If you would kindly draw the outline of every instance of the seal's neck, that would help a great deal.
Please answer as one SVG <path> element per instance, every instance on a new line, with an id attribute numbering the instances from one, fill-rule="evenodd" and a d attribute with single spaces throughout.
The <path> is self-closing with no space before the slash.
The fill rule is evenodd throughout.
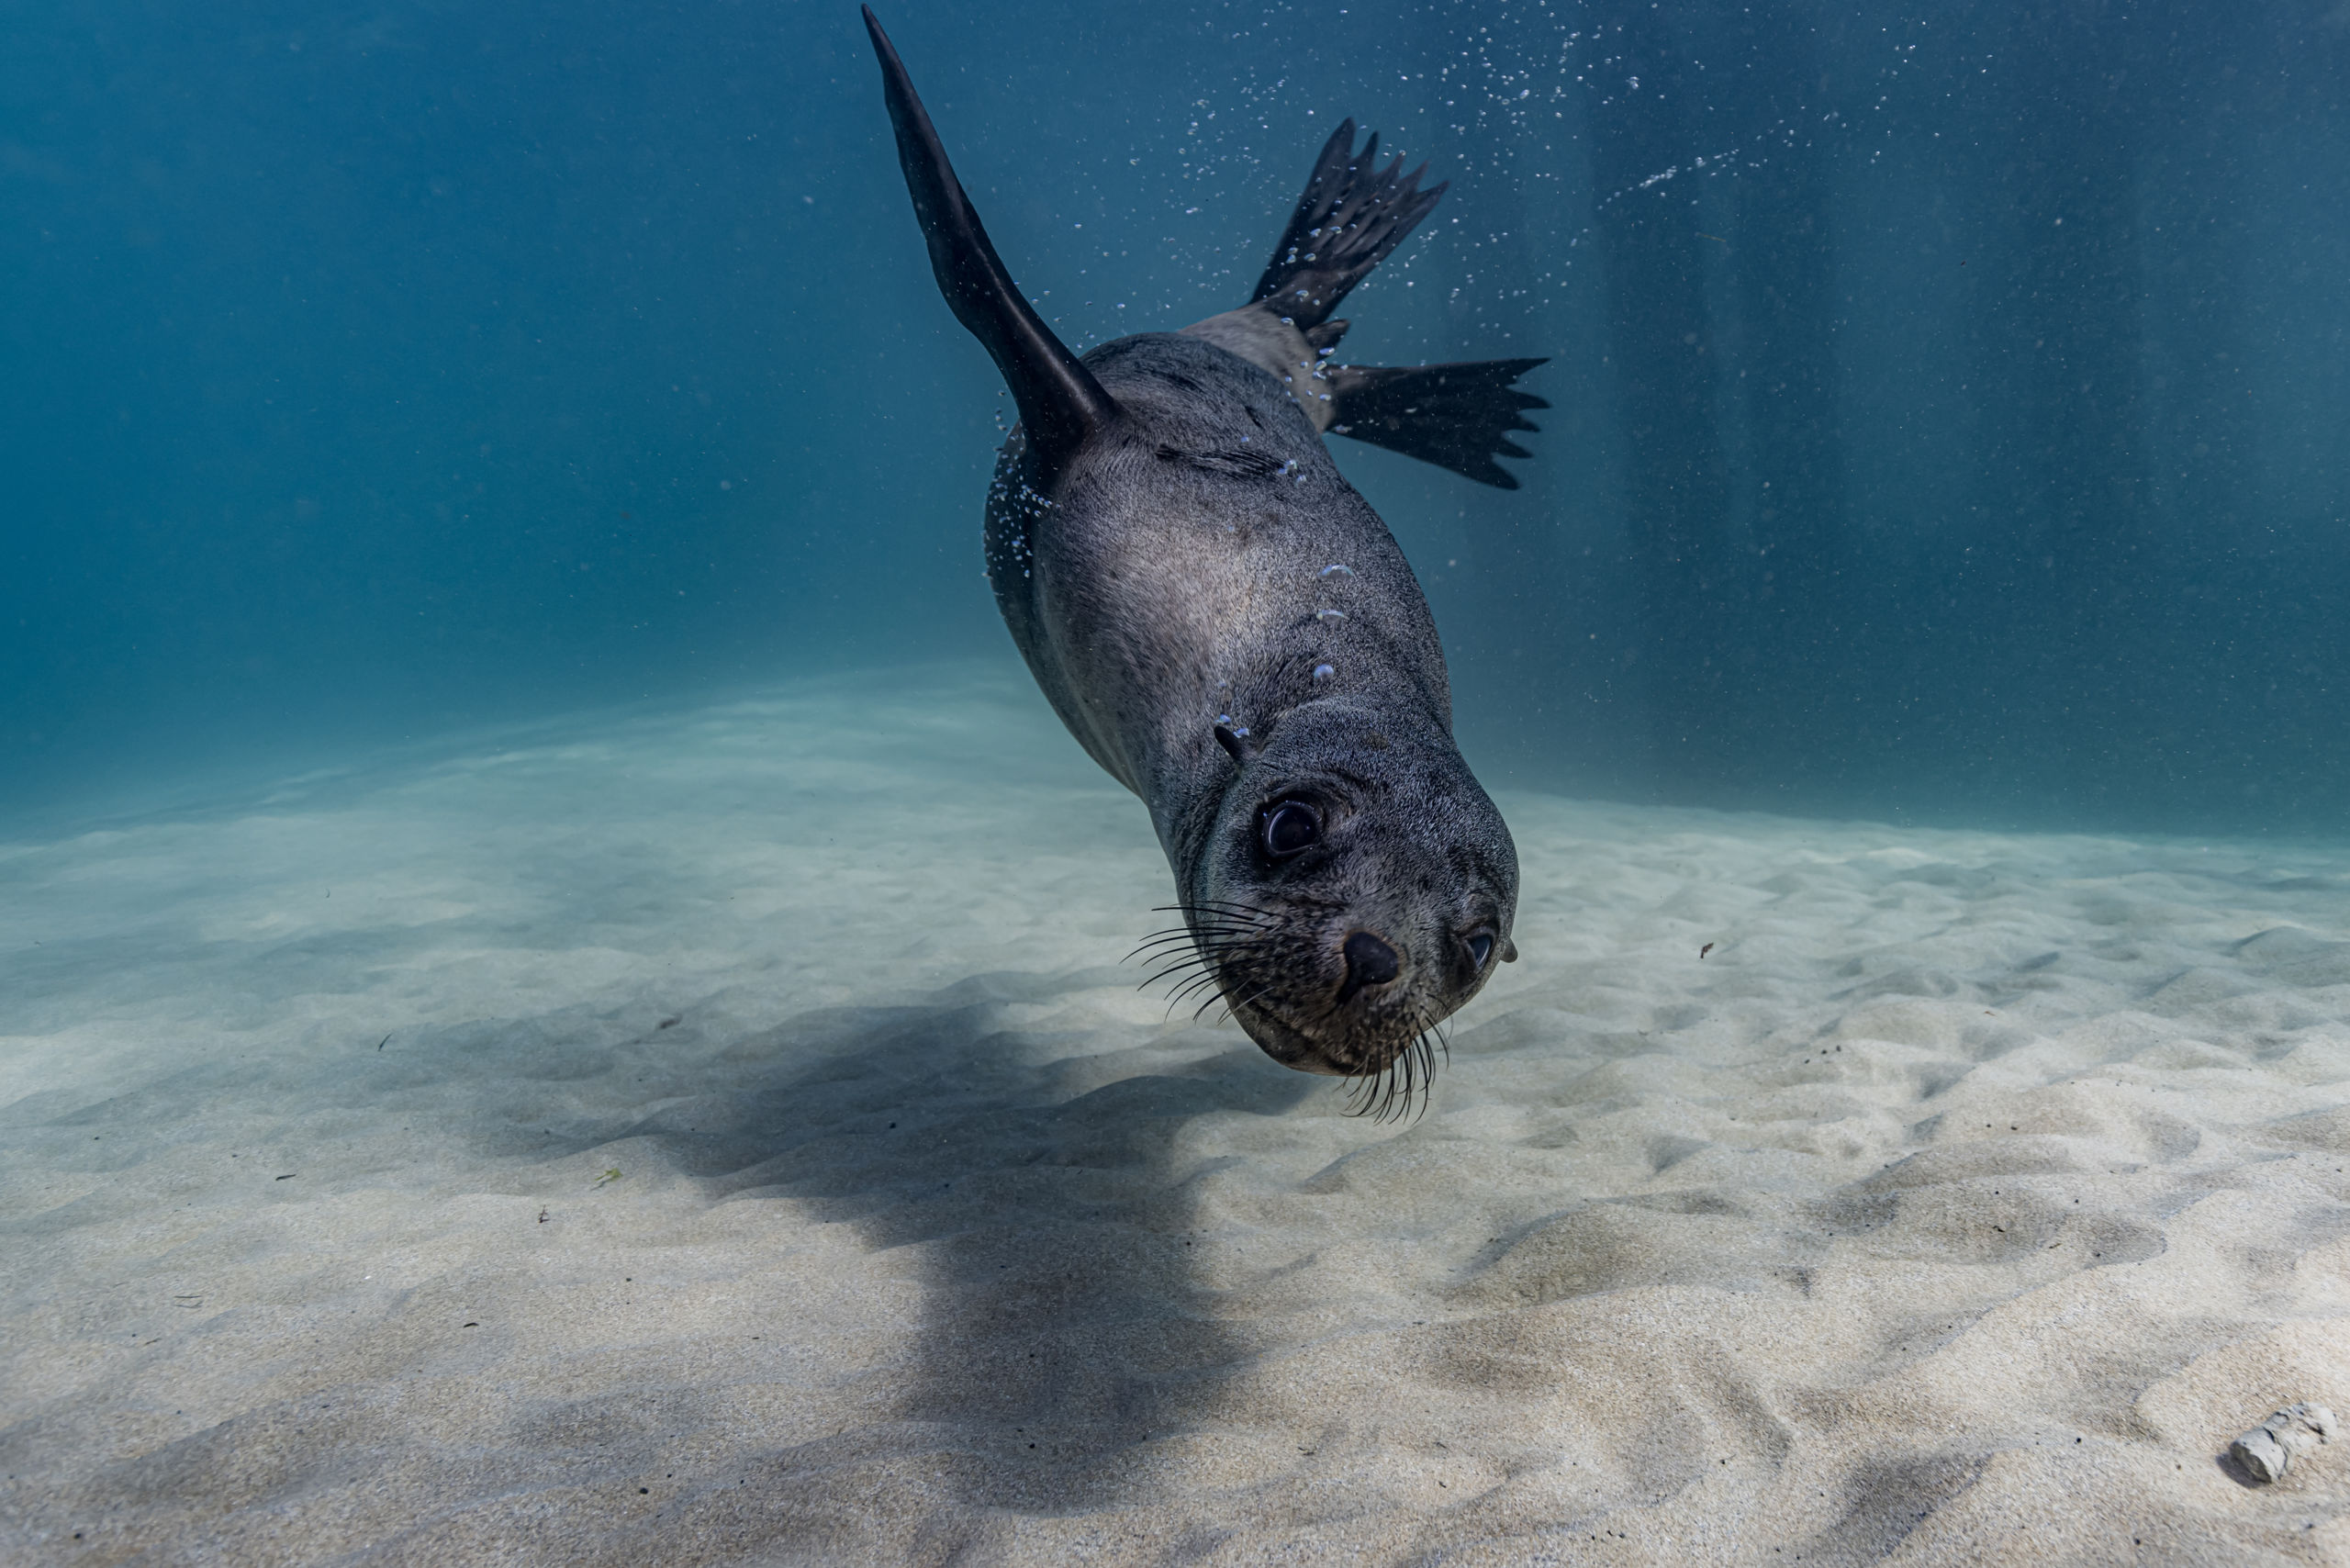
<path id="1" fill-rule="evenodd" d="M 1336 418 L 1336 406 L 1324 356 L 1292 321 L 1278 317 L 1259 303 L 1207 319 L 1181 330 L 1182 335 L 1198 338 L 1268 372 L 1281 382 L 1319 432 L 1326 431 Z"/>

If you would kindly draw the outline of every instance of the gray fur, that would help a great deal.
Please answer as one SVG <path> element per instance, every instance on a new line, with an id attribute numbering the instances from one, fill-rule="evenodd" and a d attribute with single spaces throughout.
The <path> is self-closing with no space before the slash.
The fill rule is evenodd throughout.
<path id="1" fill-rule="evenodd" d="M 1125 416 L 1066 464 L 1047 498 L 1028 487 L 1026 451 L 1017 432 L 1002 455 L 986 520 L 989 569 L 1013 636 L 1054 708 L 1092 757 L 1147 803 L 1194 935 L 1238 1022 L 1270 1056 L 1296 1069 L 1352 1075 L 1385 1073 L 1432 1027 L 1476 992 L 1509 947 L 1518 879 L 1514 846 L 1500 816 L 1452 745 L 1447 674 L 1436 628 L 1410 567 L 1381 520 L 1338 472 L 1313 421 L 1273 375 L 1197 335 L 1147 333 L 1098 346 L 1082 360 Z M 1324 812 L 1324 844 L 1276 865 L 1259 853 L 1259 824 L 1267 805 L 1304 798 Z M 1381 935 L 1404 960 L 1399 980 L 1348 996 L 1342 943 L 1358 930 Z M 1239 765 L 1215 739 L 1219 721 L 1248 738 Z M 1475 968 L 1466 942 L 1480 932 L 1491 938 L 1487 962 Z"/>
<path id="2" fill-rule="evenodd" d="M 1270 374 L 1295 399 L 1317 432 L 1327 431 L 1335 421 L 1337 409 L 1324 349 L 1336 342 L 1337 333 L 1326 334 L 1326 342 L 1317 347 L 1292 320 L 1278 317 L 1264 305 L 1251 305 L 1208 319 L 1183 329 L 1183 334 L 1203 340 Z"/>
<path id="3" fill-rule="evenodd" d="M 1046 696 L 1091 756 L 1146 801 L 1180 888 L 1192 989 L 1223 1000 L 1261 1048 L 1288 1066 L 1382 1081 L 1381 1109 L 1425 1086 L 1430 1033 L 1509 958 L 1518 871 L 1506 827 L 1453 746 L 1443 652 L 1418 583 L 1383 524 L 1337 470 L 1320 435 L 1351 417 L 1323 362 L 1347 327 L 1328 313 L 1433 207 L 1443 188 L 1418 191 L 1419 174 L 1375 166 L 1376 135 L 1358 151 L 1350 119 L 1332 134 L 1251 304 L 1175 334 L 1128 336 L 1074 359 L 1020 294 L 980 224 L 896 51 L 869 9 L 865 11 L 904 174 L 943 297 L 1002 369 L 1023 416 L 999 463 L 986 518 L 988 567 L 1006 622 Z M 1360 373 L 1376 439 L 1491 483 L 1513 483 L 1491 460 L 1533 399 L 1508 388 L 1536 360 Z"/>

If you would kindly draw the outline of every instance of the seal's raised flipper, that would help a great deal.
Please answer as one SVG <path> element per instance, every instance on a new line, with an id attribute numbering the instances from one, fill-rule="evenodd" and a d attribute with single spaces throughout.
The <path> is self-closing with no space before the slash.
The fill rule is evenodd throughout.
<path id="1" fill-rule="evenodd" d="M 989 351 L 1014 397 L 1038 478 L 1049 481 L 1086 441 L 1116 422 L 1122 415 L 1115 401 L 1040 319 L 1011 279 L 951 167 L 946 151 L 895 50 L 867 6 L 862 12 L 884 79 L 886 103 L 895 131 L 902 171 L 928 247 L 937 284 L 957 318 Z"/>
<path id="2" fill-rule="evenodd" d="M 1327 140 L 1290 222 L 1250 301 L 1270 305 L 1303 330 L 1319 327 L 1349 290 L 1361 281 L 1436 206 L 1448 185 L 1442 183 L 1424 192 L 1416 187 L 1427 165 L 1404 175 L 1400 154 L 1384 171 L 1373 168 L 1379 140 L 1375 131 L 1359 152 L 1354 150 L 1355 124 L 1349 118 Z M 1329 347 L 1336 338 L 1313 342 L 1317 349 Z"/>
<path id="3" fill-rule="evenodd" d="M 1518 479 L 1497 464 L 1495 455 L 1525 458 L 1532 454 L 1510 439 L 1510 431 L 1539 430 L 1524 417 L 1525 410 L 1549 408 L 1546 400 L 1515 388 L 1516 379 L 1546 360 L 1532 358 L 1410 367 L 1336 366 L 1326 372 L 1334 405 L 1331 431 L 1443 466 L 1473 480 L 1505 489 L 1518 488 Z"/>

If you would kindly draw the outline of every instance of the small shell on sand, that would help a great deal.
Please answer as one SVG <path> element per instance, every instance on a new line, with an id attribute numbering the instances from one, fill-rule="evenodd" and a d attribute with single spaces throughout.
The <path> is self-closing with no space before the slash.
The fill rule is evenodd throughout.
<path id="1" fill-rule="evenodd" d="M 2229 1453 L 2255 1482 L 2272 1483 L 2284 1473 L 2291 1458 L 2320 1443 L 2330 1441 L 2335 1433 L 2335 1418 L 2328 1406 L 2299 1402 L 2274 1413 L 2230 1444 Z"/>

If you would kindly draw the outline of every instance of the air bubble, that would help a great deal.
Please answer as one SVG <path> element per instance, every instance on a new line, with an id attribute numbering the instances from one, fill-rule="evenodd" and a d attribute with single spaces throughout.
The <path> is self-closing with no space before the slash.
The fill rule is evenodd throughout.
<path id="1" fill-rule="evenodd" d="M 1328 664 L 1316 665 L 1312 672 L 1314 679 L 1317 681 L 1328 679 L 1335 675 L 1335 666 Z"/>
<path id="2" fill-rule="evenodd" d="M 1353 576 L 1351 568 L 1344 565 L 1332 564 L 1321 569 L 1317 576 L 1326 578 L 1335 575 Z"/>

